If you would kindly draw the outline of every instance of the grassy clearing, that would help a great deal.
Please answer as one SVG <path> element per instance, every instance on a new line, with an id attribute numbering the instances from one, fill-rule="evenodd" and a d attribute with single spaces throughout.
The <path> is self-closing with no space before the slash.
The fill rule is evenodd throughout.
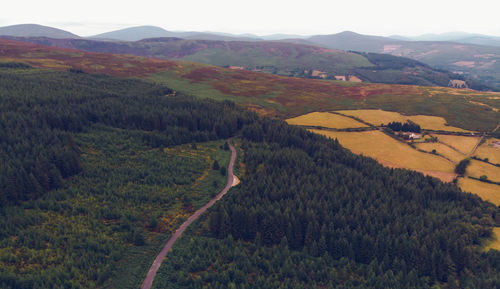
<path id="1" fill-rule="evenodd" d="M 440 135 L 436 134 L 432 136 L 438 137 L 438 141 L 452 147 L 465 154 L 467 154 L 471 153 L 471 152 L 478 142 L 480 138 L 478 137 L 457 136 L 453 135 Z"/>
<path id="2" fill-rule="evenodd" d="M 474 155 L 482 159 L 488 158 L 489 162 L 497 164 L 500 164 L 500 147 L 492 145 L 493 142 L 499 142 L 500 140 L 500 139 L 494 138 L 490 138 L 492 139 L 488 139 L 480 146 L 479 146 Z"/>
<path id="3" fill-rule="evenodd" d="M 464 178 L 459 178 L 458 182 L 458 186 L 464 191 L 474 193 L 480 197 L 484 200 L 489 201 L 497 206 L 500 205 L 500 186 L 479 181 L 475 180 L 466 177 Z"/>
<path id="4" fill-rule="evenodd" d="M 440 143 L 418 143 L 414 145 L 419 149 L 429 152 L 431 152 L 435 149 L 438 154 L 442 155 L 451 160 L 458 163 L 462 160 L 467 157 L 466 155 L 459 152 L 451 148 L 450 147 Z"/>
<path id="5" fill-rule="evenodd" d="M 489 180 L 491 180 L 495 182 L 500 182 L 500 168 L 487 163 L 475 160 L 471 160 L 471 164 L 467 167 L 466 174 L 473 177 L 479 178 L 484 175 L 486 175 L 487 176 Z M 499 193 L 500 191 L 500 185 L 499 187 Z"/>
<path id="6" fill-rule="evenodd" d="M 394 139 L 379 131 L 353 132 L 336 132 L 321 130 L 310 130 L 316 133 L 324 135 L 333 138 L 337 138 L 342 145 L 350 150 L 354 153 L 371 157 L 377 160 L 385 166 L 411 169 L 440 178 L 444 181 L 452 181 L 454 174 L 454 165 L 441 157 L 417 151 L 409 146 Z"/>
<path id="7" fill-rule="evenodd" d="M 215 159 L 222 166 L 227 164 L 230 153 L 220 148 L 224 141 L 199 143 L 195 146 L 187 144 L 165 149 L 152 147 L 144 143 L 142 134 L 137 131 L 98 126 L 74 136 L 81 153 L 83 172 L 66 180 L 63 188 L 51 191 L 39 199 L 28 201 L 23 205 L 9 207 L 9 213 L 17 218 L 0 219 L 1 226 L 6 228 L 7 222 L 16 229 L 9 234 L 24 242 L 14 243 L 3 235 L 0 241 L 0 268 L 6 272 L 15 272 L 24 276 L 48 276 L 52 278 L 59 278 L 56 273 L 71 271 L 75 288 L 138 288 L 160 247 L 175 229 L 214 194 L 224 187 L 226 177 L 221 175 L 219 171 L 211 169 Z M 29 224 L 15 222 L 26 219 L 34 221 Z M 4 256 L 15 256 L 17 262 L 12 262 Z"/>
<path id="8" fill-rule="evenodd" d="M 308 114 L 285 120 L 290 124 L 306 126 L 318 126 L 328 128 L 342 129 L 349 128 L 353 128 L 368 127 L 368 126 L 351 118 L 339 115 L 326 112 L 313 112 Z"/>

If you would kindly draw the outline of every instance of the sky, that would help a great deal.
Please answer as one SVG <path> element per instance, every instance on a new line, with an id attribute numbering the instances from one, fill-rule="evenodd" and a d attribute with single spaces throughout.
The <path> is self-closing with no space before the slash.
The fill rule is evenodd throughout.
<path id="1" fill-rule="evenodd" d="M 3 1 L 0 14 L 0 26 L 28 23 L 33 23 L 50 26 L 70 31 L 81 36 L 88 36 L 133 26 L 148 25 L 158 26 L 170 31 L 212 31 L 234 33 L 250 33 L 260 35 L 281 33 L 305 35 L 320 34 L 332 34 L 348 30 L 364 34 L 387 36 L 396 34 L 411 36 L 432 33 L 440 33 L 458 31 L 500 36 L 500 0 L 488 0 L 461 1 L 453 0 L 370 0 L 303 0 L 299 1 L 291 0 L 164 0 L 160 1 L 144 0 L 139 1 L 93 0 L 79 1 L 57 0 L 19 0 L 15 1 Z"/>

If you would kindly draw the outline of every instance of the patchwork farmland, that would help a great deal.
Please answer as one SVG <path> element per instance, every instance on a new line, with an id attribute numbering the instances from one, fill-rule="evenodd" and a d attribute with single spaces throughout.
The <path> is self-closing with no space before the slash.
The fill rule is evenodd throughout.
<path id="1" fill-rule="evenodd" d="M 475 136 L 479 133 L 447 125 L 445 119 L 441 117 L 418 115 L 404 115 L 398 112 L 371 109 L 367 110 L 340 110 L 330 114 L 322 113 L 312 113 L 286 120 L 288 123 L 308 127 L 311 131 L 337 140 L 345 147 L 357 154 L 372 157 L 385 166 L 389 167 L 411 169 L 440 179 L 446 182 L 456 182 L 463 190 L 477 194 L 482 198 L 498 205 L 500 204 L 500 185 L 493 182 L 500 182 L 500 168 L 494 165 L 500 155 L 500 146 L 495 146 L 497 139 Z M 408 140 L 385 131 L 383 125 L 392 122 L 405 122 L 411 121 L 422 126 L 423 134 L 417 134 L 418 138 Z M 345 127 L 350 123 L 345 121 L 346 118 L 354 121 L 358 120 L 371 125 L 378 130 L 362 131 L 350 131 L 358 127 L 353 122 L 351 128 Z M 455 169 L 458 163 L 471 157 L 479 158 L 481 160 L 471 160 L 463 177 L 456 174 Z M 342 127 L 343 131 L 332 131 L 332 128 L 338 129 Z M 345 118 L 329 117 L 336 114 Z M 490 157 L 493 163 L 489 163 Z"/>

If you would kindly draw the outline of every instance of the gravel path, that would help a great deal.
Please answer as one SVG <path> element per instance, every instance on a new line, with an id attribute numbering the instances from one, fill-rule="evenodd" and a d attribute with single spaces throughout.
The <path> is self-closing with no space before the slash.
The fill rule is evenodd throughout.
<path id="1" fill-rule="evenodd" d="M 156 274 L 162 262 L 165 258 L 167 254 L 171 249 L 173 245 L 186 229 L 192 223 L 203 213 L 217 201 L 224 196 L 233 185 L 234 180 L 233 169 L 234 164 L 236 157 L 236 151 L 232 144 L 227 139 L 227 142 L 231 151 L 231 156 L 227 171 L 228 178 L 227 183 L 223 190 L 206 204 L 198 210 L 192 215 L 179 227 L 160 252 L 154 261 L 149 270 L 146 277 L 141 285 L 141 289 L 150 289 Z"/>

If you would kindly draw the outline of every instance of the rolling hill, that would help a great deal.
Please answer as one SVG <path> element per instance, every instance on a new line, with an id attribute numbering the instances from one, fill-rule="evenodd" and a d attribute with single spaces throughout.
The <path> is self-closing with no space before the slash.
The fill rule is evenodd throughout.
<path id="1" fill-rule="evenodd" d="M 221 100 L 232 100 L 265 114 L 285 118 L 296 116 L 315 111 L 367 108 L 378 108 L 413 115 L 419 114 L 443 117 L 451 125 L 474 131 L 489 131 L 496 127 L 500 118 L 500 93 L 484 92 L 438 87 L 361 83 L 286 77 L 257 72 L 230 69 L 209 65 L 179 61 L 164 60 L 127 55 L 119 55 L 87 52 L 71 49 L 64 49 L 8 40 L 0 39 L 0 58 L 2 62 L 24 62 L 36 67 L 65 70 L 71 69 L 76 72 L 98 73 L 126 77 L 141 77 L 153 82 L 164 84 L 173 89 L 204 98 L 211 98 Z"/>
<path id="2" fill-rule="evenodd" d="M 31 37 L 47 37 L 59 39 L 79 38 L 81 37 L 70 32 L 55 28 L 36 24 L 20 24 L 10 26 L 0 27 L 0 35 L 10 36 Z"/>
<path id="3" fill-rule="evenodd" d="M 481 34 L 474 33 L 456 32 L 448 32 L 450 33 L 434 34 L 426 34 L 418 36 L 401 36 L 395 35 L 389 37 L 392 38 L 401 40 L 422 41 L 445 41 L 462 43 L 482 45 L 493 46 L 500 46 L 500 37 Z"/>
<path id="4" fill-rule="evenodd" d="M 259 40 L 256 38 L 250 37 L 243 35 L 238 36 L 230 34 L 220 33 L 192 32 L 180 32 L 168 31 L 160 27 L 154 26 L 138 26 L 136 27 L 131 27 L 104 33 L 88 37 L 90 39 L 99 39 L 121 41 L 138 41 L 143 39 L 154 38 L 173 37 L 187 39 L 214 40 L 224 41 L 243 40 Z"/>
<path id="5" fill-rule="evenodd" d="M 378 53 L 382 53 L 411 58 L 435 67 L 462 74 L 481 81 L 497 89 L 500 89 L 500 48 L 495 46 L 487 46 L 472 44 L 438 41 L 406 41 L 384 37 L 363 35 L 352 32 L 343 32 L 338 34 L 326 35 L 317 35 L 306 39 L 308 42 L 334 49 L 351 50 Z"/>
<path id="6" fill-rule="evenodd" d="M 393 69 L 375 70 L 354 65 L 348 72 L 363 80 L 372 82 L 447 86 L 450 79 L 467 80 L 469 87 L 481 90 L 500 90 L 500 51 L 498 37 L 487 36 L 478 34 L 450 33 L 438 35 L 423 35 L 414 39 L 402 36 L 386 37 L 363 35 L 347 31 L 336 34 L 309 36 L 279 35 L 258 36 L 250 34 L 233 35 L 228 33 L 208 32 L 173 32 L 154 26 L 137 26 L 104 33 L 88 38 L 100 40 L 125 42 L 144 40 L 139 43 L 130 43 L 105 46 L 94 42 L 64 43 L 37 39 L 21 40 L 68 48 L 69 47 L 97 52 L 116 53 L 127 53 L 144 56 L 170 59 L 169 53 L 186 54 L 182 51 L 175 51 L 182 48 L 191 51 L 191 55 L 183 55 L 187 60 L 226 66 L 247 66 L 251 69 L 261 69 L 265 71 L 284 75 L 305 76 L 300 72 L 317 70 L 316 75 L 325 72 L 330 76 L 343 73 L 347 70 L 328 64 L 331 59 L 315 55 L 310 59 L 290 59 L 282 60 L 271 58 L 259 51 L 258 42 L 277 39 L 281 42 L 320 46 L 333 49 L 374 53 L 381 53 L 410 58 L 425 63 L 428 68 L 417 62 L 404 69 Z M 22 24 L 3 28 L 5 35 L 21 37 L 39 36 L 53 38 L 80 38 L 73 34 L 53 28 L 38 25 Z M 232 50 L 231 45 L 209 44 L 205 42 L 197 43 L 197 40 L 241 42 L 237 46 L 241 46 L 243 41 L 248 48 L 246 52 Z M 182 38 L 183 40 L 172 41 L 154 40 L 152 44 L 151 38 L 164 38 L 166 37 Z M 457 75 L 451 75 L 445 71 L 449 71 Z M 438 41 L 420 41 L 423 40 L 440 40 Z M 390 62 L 398 61 L 392 58 Z"/>
<path id="7" fill-rule="evenodd" d="M 0 215 L 0 288 L 138 288 L 158 250 L 196 210 L 206 204 L 227 178 L 226 171 L 215 167 L 225 168 L 230 156 L 223 141 L 229 137 L 238 151 L 236 169 L 242 181 L 187 230 L 166 258 L 153 284 L 155 288 L 236 288 L 236 282 L 245 288 L 274 288 L 281 283 L 290 288 L 335 288 L 338 284 L 360 289 L 379 284 L 381 288 L 429 288 L 435 284 L 480 284 L 492 289 L 500 277 L 497 267 L 500 257 L 497 251 L 483 253 L 482 249 L 493 236 L 492 227 L 498 224 L 498 208 L 449 184 L 410 171 L 387 169 L 371 159 L 352 154 L 337 142 L 275 119 L 262 118 L 232 103 L 198 99 L 140 79 L 128 79 L 71 71 L 35 68 L 10 62 L 0 66 L 0 135 Z M 61 64 L 65 57 L 84 57 L 83 62 L 95 67 L 102 59 L 92 54 L 78 56 L 75 51 L 53 50 Z M 48 51 L 32 47 L 30 52 L 38 54 L 42 61 L 57 60 Z M 107 55 L 110 60 L 119 62 L 120 58 Z"/>
<path id="8" fill-rule="evenodd" d="M 233 70 L 204 64 L 82 51 L 0 39 L 0 137 L 0 288 L 138 288 L 158 250 L 176 229 L 219 190 L 228 172 L 223 169 L 230 159 L 223 140 L 230 138 L 239 153 L 235 168 L 242 182 L 189 228 L 169 253 L 158 273 L 153 288 L 432 288 L 494 288 L 500 279 L 498 250 L 485 252 L 499 225 L 498 207 L 460 189 L 456 186 L 412 171 L 384 168 L 374 160 L 348 152 L 339 142 L 286 124 L 283 120 L 259 117 L 244 107 L 282 118 L 312 111 L 330 111 L 336 109 L 373 108 L 446 117 L 447 123 L 470 129 L 489 131 L 499 122 L 500 94 L 436 87 L 359 83 L 285 77 L 243 70 Z"/>
<path id="9" fill-rule="evenodd" d="M 406 84 L 448 86 L 450 80 L 463 78 L 450 72 L 433 69 L 429 66 L 411 59 L 380 54 L 362 54 L 330 49 L 309 45 L 270 41 L 221 41 L 168 38 L 154 38 L 131 42 L 124 42 L 100 41 L 80 39 L 17 38 L 12 39 L 59 47 L 79 49 L 96 52 L 128 54 L 165 59 L 176 59 L 210 64 L 241 69 L 261 71 L 280 75 L 310 78 L 325 78 L 332 79 L 339 78 L 354 79 L 358 78 L 364 81 L 379 83 Z M 477 82 L 468 80 L 469 87 L 483 90 L 489 88 Z"/>

